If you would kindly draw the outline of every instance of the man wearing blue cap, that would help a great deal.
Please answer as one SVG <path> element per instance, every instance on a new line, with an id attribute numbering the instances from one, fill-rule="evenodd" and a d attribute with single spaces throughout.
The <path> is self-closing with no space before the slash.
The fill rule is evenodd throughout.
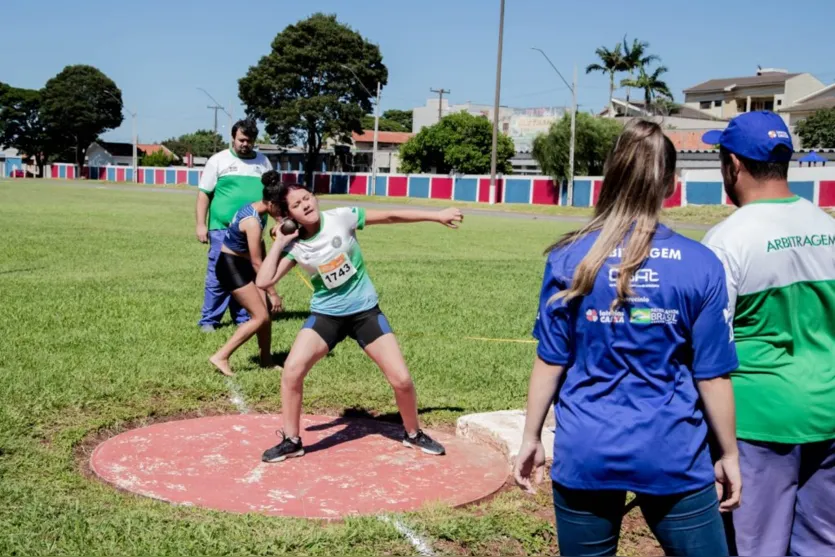
<path id="1" fill-rule="evenodd" d="M 703 142 L 719 146 L 725 192 L 739 209 L 705 236 L 704 243 L 714 251 L 725 267 L 730 303 L 726 317 L 732 320 L 740 367 L 731 375 L 737 410 L 737 432 L 743 488 L 742 506 L 732 514 L 737 555 L 831 555 L 835 549 L 835 220 L 815 205 L 791 193 L 787 178 L 793 148 L 790 133 L 781 117 L 771 112 L 750 112 L 733 119 L 725 130 L 706 133 Z"/>

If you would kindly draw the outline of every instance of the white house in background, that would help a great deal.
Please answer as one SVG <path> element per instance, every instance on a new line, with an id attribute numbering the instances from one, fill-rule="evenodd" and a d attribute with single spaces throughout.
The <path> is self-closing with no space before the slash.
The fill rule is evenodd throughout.
<path id="1" fill-rule="evenodd" d="M 809 73 L 789 73 L 784 69 L 758 69 L 754 76 L 713 79 L 684 90 L 684 106 L 707 113 L 717 118 L 730 119 L 742 113 L 761 110 L 768 110 L 780 113 L 786 121 L 790 122 L 789 113 L 782 110 L 825 88 L 824 84 Z"/>
<path id="2" fill-rule="evenodd" d="M 513 141 L 517 153 L 530 153 L 533 141 L 537 135 L 547 132 L 552 124 L 560 120 L 567 113 L 571 112 L 564 107 L 553 106 L 545 107 L 519 108 L 499 106 L 499 131 L 509 136 Z M 413 108 L 413 126 L 412 133 L 417 134 L 422 128 L 439 123 L 439 99 L 428 99 L 425 106 Z M 446 98 L 441 104 L 440 116 L 444 117 L 451 114 L 462 112 L 466 112 L 472 115 L 485 117 L 492 122 L 494 110 L 492 105 L 475 104 L 469 101 L 462 104 L 450 104 Z"/>
<path id="3" fill-rule="evenodd" d="M 794 104 L 784 107 L 778 111 L 783 115 L 789 117 L 789 124 L 793 127 L 798 123 L 819 110 L 835 108 L 835 83 L 796 100 Z"/>

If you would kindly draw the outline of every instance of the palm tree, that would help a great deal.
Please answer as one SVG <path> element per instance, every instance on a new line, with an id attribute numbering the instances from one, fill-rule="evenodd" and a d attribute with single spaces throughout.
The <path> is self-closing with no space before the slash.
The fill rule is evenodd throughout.
<path id="1" fill-rule="evenodd" d="M 656 55 L 646 53 L 649 47 L 649 43 L 645 41 L 641 41 L 636 38 L 629 44 L 625 35 L 622 43 L 623 45 L 625 70 L 629 73 L 629 80 L 634 79 L 634 72 L 645 68 L 654 62 L 661 62 L 660 58 Z M 629 102 L 630 92 L 627 86 L 626 99 L 627 105 Z"/>
<path id="2" fill-rule="evenodd" d="M 670 91 L 667 84 L 660 79 L 661 75 L 667 72 L 667 68 L 663 66 L 659 66 L 649 75 L 644 67 L 640 67 L 637 79 L 626 79 L 621 82 L 621 87 L 632 87 L 638 89 L 644 90 L 645 109 L 651 110 L 655 98 L 659 97 L 673 100 L 673 95 Z"/>
<path id="3" fill-rule="evenodd" d="M 612 51 L 604 47 L 600 47 L 595 51 L 601 62 L 590 64 L 586 69 L 586 74 L 594 72 L 600 72 L 609 75 L 610 84 L 609 91 L 609 112 L 610 116 L 614 114 L 613 99 L 615 84 L 615 74 L 618 72 L 628 71 L 623 54 L 621 50 L 622 45 L 619 42 Z"/>

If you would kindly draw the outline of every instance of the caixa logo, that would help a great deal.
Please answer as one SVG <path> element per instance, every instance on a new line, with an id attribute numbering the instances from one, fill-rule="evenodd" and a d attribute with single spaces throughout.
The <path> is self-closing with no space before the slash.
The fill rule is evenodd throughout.
<path id="1" fill-rule="evenodd" d="M 637 269 L 633 275 L 630 282 L 633 287 L 656 288 L 660 287 L 660 282 L 659 273 L 649 268 Z M 616 286 L 619 275 L 619 269 L 613 267 L 609 272 L 609 286 Z"/>

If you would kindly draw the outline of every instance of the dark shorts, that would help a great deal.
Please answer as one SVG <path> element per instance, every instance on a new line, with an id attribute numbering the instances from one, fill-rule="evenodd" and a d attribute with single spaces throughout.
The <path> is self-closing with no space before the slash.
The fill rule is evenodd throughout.
<path id="1" fill-rule="evenodd" d="M 304 324 L 303 328 L 312 329 L 323 339 L 331 350 L 347 337 L 354 339 L 363 349 L 381 337 L 393 332 L 385 316 L 377 305 L 371 309 L 357 314 L 342 316 L 330 316 L 316 313 L 312 313 Z"/>
<path id="2" fill-rule="evenodd" d="M 250 283 L 254 282 L 256 275 L 250 259 L 223 252 L 220 252 L 215 269 L 216 276 L 219 283 L 224 290 L 231 292 L 245 286 Z"/>

